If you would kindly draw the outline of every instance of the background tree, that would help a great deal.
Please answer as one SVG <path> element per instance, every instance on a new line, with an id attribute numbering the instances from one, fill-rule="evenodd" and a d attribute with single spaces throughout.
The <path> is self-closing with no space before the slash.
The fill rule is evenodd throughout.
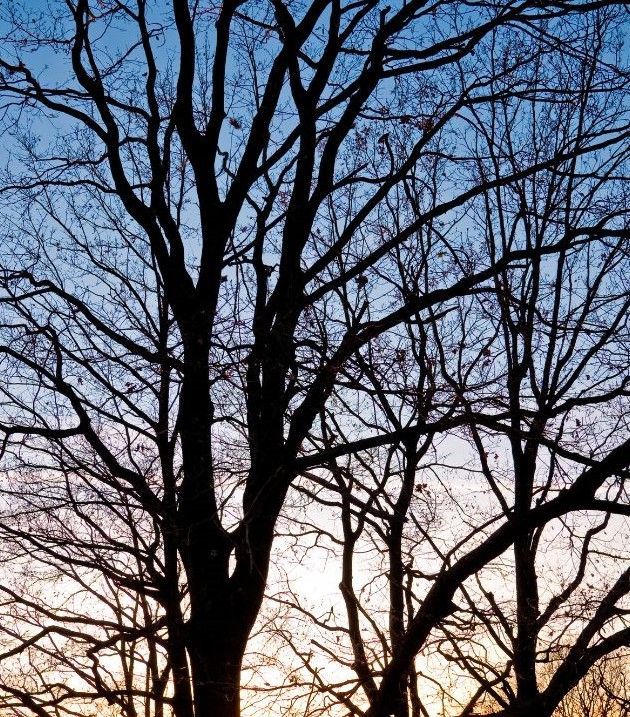
<path id="1" fill-rule="evenodd" d="M 629 707 L 628 700 L 627 655 L 621 653 L 599 663 L 576 687 L 561 704 L 558 710 L 558 717 L 595 717 L 595 715 L 606 714 L 622 717 L 628 714 Z"/>
<path id="2" fill-rule="evenodd" d="M 470 297 L 431 323 L 415 319 L 376 343 L 343 373 L 323 433 L 351 442 L 358 423 L 401 437 L 392 446 L 331 463 L 329 480 L 312 474 L 313 485 L 300 488 L 312 499 L 339 512 L 341 528 L 317 526 L 306 519 L 293 533 L 298 556 L 312 551 L 312 564 L 325 563 L 329 572 L 339 552 L 340 597 L 325 594 L 314 604 L 310 593 L 290 592 L 290 580 L 281 581 L 275 600 L 288 608 L 279 621 L 278 638 L 295 654 L 292 695 L 301 693 L 315 715 L 334 704 L 360 712 L 396 650 L 396 642 L 432 583 L 439 583 L 460 552 L 486 535 L 502 517 L 510 518 L 519 490 L 525 490 L 525 516 L 572 483 L 573 476 L 604 446 L 627 432 L 627 223 L 625 187 L 613 178 L 627 159 L 625 147 L 620 153 L 601 153 L 587 171 L 576 162 L 538 174 L 488 195 L 462 219 L 471 246 L 507 247 L 521 235 L 537 245 L 580 235 L 580 225 L 611 227 L 611 231 L 588 230 L 567 252 L 541 262 L 527 261 L 498 277 L 493 290 Z M 445 714 L 551 714 L 572 688 L 603 657 L 627 643 L 627 573 L 624 569 L 628 506 L 621 478 L 591 503 L 591 510 L 543 522 L 514 545 L 514 556 L 503 555 L 461 583 L 453 599 L 457 609 L 434 631 L 402 691 L 397 714 L 429 714 L 441 700 Z M 580 141 L 608 111 L 617 112 L 619 100 L 607 82 L 605 95 L 595 79 L 600 28 L 596 26 L 583 72 L 567 66 L 576 95 L 565 105 L 557 101 L 544 114 L 544 123 L 520 99 L 494 105 L 494 123 L 479 115 L 479 176 L 498 173 L 501 161 L 517 162 L 521 151 L 538 153 L 551 142 Z M 430 277 L 408 275 L 423 264 L 416 259 L 401 261 L 392 284 L 411 292 Z M 420 450 L 410 427 L 419 424 L 419 406 L 426 430 Z M 448 415 L 448 444 L 430 433 Z M 468 419 L 461 431 L 453 411 Z M 355 403 L 350 388 L 366 397 Z M 319 700 L 311 698 L 312 684 L 317 686 Z M 306 617 L 311 628 L 297 628 Z M 446 235 L 458 234 L 456 223 Z M 552 680 L 546 665 L 555 666 Z"/>

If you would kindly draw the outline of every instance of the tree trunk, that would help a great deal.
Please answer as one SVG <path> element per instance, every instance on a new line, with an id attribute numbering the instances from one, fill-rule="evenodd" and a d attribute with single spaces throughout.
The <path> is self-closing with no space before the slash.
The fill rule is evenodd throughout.
<path id="1" fill-rule="evenodd" d="M 217 632 L 203 631 L 191 638 L 190 658 L 193 678 L 195 717 L 238 717 L 240 713 L 240 675 L 242 656 L 242 646 L 237 638 L 231 644 L 232 637 L 231 632 L 232 620 L 226 619 L 227 628 Z"/>

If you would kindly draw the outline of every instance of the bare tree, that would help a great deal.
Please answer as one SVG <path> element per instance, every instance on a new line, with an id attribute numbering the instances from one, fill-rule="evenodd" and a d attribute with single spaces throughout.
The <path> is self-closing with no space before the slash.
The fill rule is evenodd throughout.
<path id="1" fill-rule="evenodd" d="M 541 261 L 528 259 L 497 276 L 493 288 L 434 312 L 430 320 L 414 317 L 372 345 L 342 371 L 321 435 L 352 442 L 357 424 L 400 438 L 383 449 L 331 460 L 328 478 L 314 472 L 298 489 L 339 516 L 340 528 L 304 522 L 293 533 L 296 554 L 313 553 L 310 564 L 339 562 L 340 596 L 313 603 L 307 590 L 289 590 L 291 581 L 281 582 L 274 600 L 285 607 L 275 633 L 294 655 L 294 687 L 290 692 L 283 681 L 279 693 L 302 696 L 314 715 L 338 705 L 359 714 L 378 694 L 378 685 L 422 602 L 453 573 L 459 556 L 462 561 L 505 520 L 515 521 L 516 504 L 523 499 L 523 521 L 564 492 L 583 468 L 627 434 L 628 359 L 627 190 L 623 181 L 626 149 L 601 153 L 586 168 L 574 160 L 493 191 L 449 228 L 428 227 L 438 243 L 465 230 L 471 252 L 482 244 L 501 251 L 524 236 L 534 245 L 566 240 L 567 250 Z M 515 541 L 512 555 L 506 552 L 478 565 L 459 582 L 443 619 L 424 642 L 415 664 L 407 671 L 390 706 L 393 714 L 430 714 L 440 702 L 444 714 L 551 714 L 598 662 L 628 642 L 627 497 L 623 471 L 616 480 L 605 484 L 595 499 L 570 515 L 551 514 Z M 557 101 L 543 113 L 521 100 L 495 101 L 492 118 L 477 113 L 479 177 L 498 176 L 503 162 L 518 163 L 523 152 L 537 154 L 570 137 L 579 144 L 607 114 L 623 107 L 623 95 L 597 79 L 601 27 L 594 24 L 588 62 L 564 68 L 574 78 L 576 95 L 567 104 Z M 442 261 L 427 265 L 406 255 L 393 273 L 378 278 L 410 293 L 427 283 L 447 256 L 460 257 L 439 243 Z M 318 700 L 310 698 L 312 682 L 317 686 Z M 603 233 L 590 227 L 618 226 Z M 391 213 L 398 217 L 405 209 L 396 205 Z M 306 618 L 311 629 L 295 629 Z"/>
<path id="2" fill-rule="evenodd" d="M 569 694 L 559 707 L 557 713 L 558 717 L 595 717 L 602 714 L 624 717 L 629 713 L 628 686 L 628 675 L 627 654 L 621 653 L 603 661 L 590 671 L 584 679 Z"/>
<path id="3" fill-rule="evenodd" d="M 516 577 L 526 580 L 532 537 L 552 520 L 580 510 L 613 509 L 623 491 L 608 495 L 629 463 L 625 417 L 607 409 L 627 393 L 622 354 L 601 361 L 593 396 L 572 377 L 624 345 L 623 290 L 606 280 L 625 281 L 627 219 L 620 200 L 629 123 L 623 99 L 593 108 L 584 100 L 594 92 L 623 98 L 627 81 L 614 44 L 625 7 L 609 2 L 508 3 L 406 2 L 383 8 L 376 0 L 205 4 L 76 0 L 39 8 L 15 3 L 3 9 L 0 90 L 9 155 L 3 177 L 2 376 L 4 570 L 26 575 L 5 589 L 10 619 L 3 625 L 6 707 L 17 713 L 70 714 L 82 703 L 104 700 L 126 714 L 238 715 L 242 663 L 264 597 L 279 521 L 299 493 L 315 506 L 312 481 L 333 485 L 341 512 L 343 589 L 354 659 L 366 716 L 402 714 L 408 689 L 416 655 L 458 609 L 454 596 L 466 582 L 514 546 Z M 440 437 L 465 427 L 478 447 L 485 431 L 507 437 L 514 463 L 514 487 L 492 487 L 502 510 L 446 551 L 432 546 L 442 565 L 419 595 L 404 590 L 403 525 L 412 503 L 414 476 Z M 375 525 L 385 534 L 390 577 L 389 654 L 376 674 L 363 658 L 357 601 L 352 590 L 352 553 L 362 530 Z M 616 425 L 583 452 L 546 433 L 553 422 L 593 403 Z M 515 657 L 523 662 L 513 715 L 542 699 L 532 687 L 528 595 L 519 590 Z M 538 145 L 514 142 L 521 114 L 554 113 L 561 115 Z M 538 198 L 539 176 L 556 183 L 545 215 L 518 197 L 530 181 Z M 537 313 L 549 261 L 561 271 L 551 317 Z M 412 359 L 419 368 L 405 380 L 405 402 L 383 390 L 383 372 L 403 371 Z M 577 306 L 561 304 L 560 280 L 567 276 L 587 287 Z M 555 469 L 539 491 L 533 479 L 539 451 Z M 59 584 L 59 602 L 28 585 L 33 576 Z M 496 332 L 473 347 L 464 335 L 489 324 Z M 499 376 L 482 377 L 495 346 L 501 357 Z M 547 361 L 532 361 L 535 335 L 548 342 Z M 588 667 L 590 638 L 579 656 L 562 664 Z M 384 473 L 369 466 L 370 451 L 386 457 Z M 596 164 L 593 190 L 575 188 Z M 555 675 L 544 694 L 545 709 L 556 700 Z M 13 679 L 18 660 L 29 661 L 22 681 Z M 480 449 L 481 470 L 492 486 L 492 477 Z M 420 541 L 436 542 L 419 525 Z M 480 211 L 484 233 L 473 230 Z M 96 592 L 100 607 L 85 607 Z M 602 49 L 591 58 L 594 37 Z M 493 390 L 505 378 L 506 394 Z"/>

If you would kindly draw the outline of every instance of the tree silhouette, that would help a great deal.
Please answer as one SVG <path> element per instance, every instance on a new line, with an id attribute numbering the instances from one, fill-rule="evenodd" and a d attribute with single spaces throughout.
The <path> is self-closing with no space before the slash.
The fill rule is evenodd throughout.
<path id="1" fill-rule="evenodd" d="M 264 598 L 280 520 L 292 526 L 291 505 L 299 494 L 312 507 L 330 490 L 343 538 L 338 546 L 357 696 L 337 694 L 346 709 L 372 717 L 423 710 L 412 683 L 415 656 L 458 619 L 462 589 L 492 563 L 513 550 L 517 593 L 513 654 L 515 698 L 499 704 L 503 714 L 548 714 L 598 658 L 627 641 L 625 630 L 592 641 L 620 613 L 627 577 L 596 598 L 600 603 L 544 691 L 537 689 L 535 665 L 541 618 L 536 576 L 539 536 L 548 524 L 580 511 L 625 514 L 623 479 L 628 466 L 627 405 L 627 77 L 619 44 L 626 4 L 605 2 L 400 2 L 313 0 L 307 2 L 69 1 L 3 7 L 0 91 L 4 132 L 1 387 L 4 583 L 2 685 L 7 710 L 41 717 L 108 705 L 115 714 L 239 715 L 241 669 Z M 407 552 L 416 550 L 404 536 L 424 457 L 440 464 L 440 443 L 462 435 L 475 447 L 477 464 L 501 510 L 470 526 L 466 541 L 434 552 L 443 563 L 420 593 L 404 594 Z M 361 640 L 361 606 L 352 588 L 352 560 L 361 532 L 377 525 L 385 541 L 389 580 L 388 655 L 375 668 Z M 509 451 L 512 463 L 499 483 L 488 463 L 486 435 Z M 589 416 L 569 436 L 566 422 L 589 408 Z M 483 618 L 470 610 L 470 628 Z"/>

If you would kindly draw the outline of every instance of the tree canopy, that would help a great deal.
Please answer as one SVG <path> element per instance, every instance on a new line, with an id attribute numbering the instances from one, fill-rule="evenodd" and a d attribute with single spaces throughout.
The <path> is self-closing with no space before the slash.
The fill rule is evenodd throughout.
<path id="1" fill-rule="evenodd" d="M 564 715 L 630 644 L 627 561 L 630 373 L 629 152 L 628 4 L 608 1 L 304 0 L 133 0 L 16 0 L 0 8 L 1 235 L 0 286 L 0 708 L 4 714 L 44 717 L 107 713 L 127 717 L 234 717 L 252 712 L 286 715 L 350 714 L 371 717 Z M 611 703 L 624 705 L 623 681 L 601 677 Z"/>

